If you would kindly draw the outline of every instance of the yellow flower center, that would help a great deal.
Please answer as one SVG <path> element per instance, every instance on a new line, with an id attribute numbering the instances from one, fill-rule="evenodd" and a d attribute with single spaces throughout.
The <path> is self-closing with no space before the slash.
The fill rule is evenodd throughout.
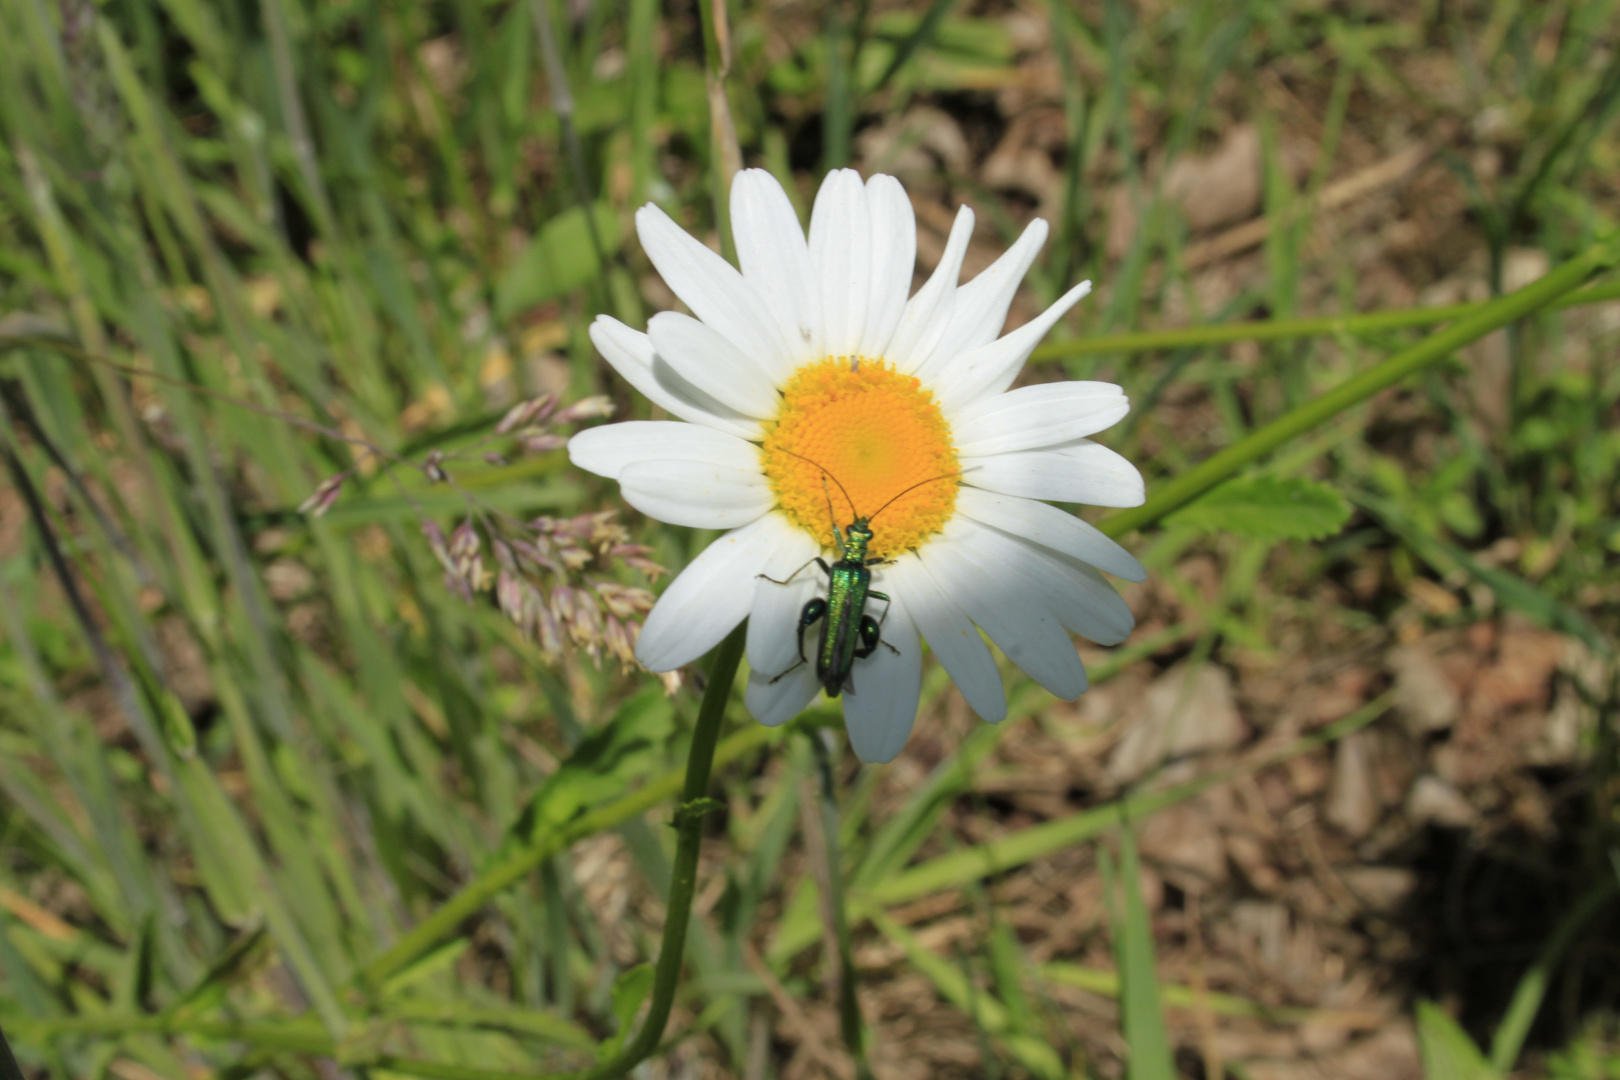
<path id="1" fill-rule="evenodd" d="M 889 362 L 867 358 L 829 357 L 802 366 L 785 385 L 776 419 L 768 423 L 761 451 L 763 469 L 784 512 L 829 549 L 834 548 L 833 523 L 843 530 L 860 515 L 870 516 L 874 537 L 868 549 L 873 556 L 892 555 L 917 547 L 942 529 L 954 510 L 959 468 L 950 430 L 933 395 L 913 377 L 897 373 Z"/>

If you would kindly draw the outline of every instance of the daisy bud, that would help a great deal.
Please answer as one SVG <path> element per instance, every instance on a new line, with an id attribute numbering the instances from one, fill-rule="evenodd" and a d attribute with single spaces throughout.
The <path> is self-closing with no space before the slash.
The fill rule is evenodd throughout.
<path id="1" fill-rule="evenodd" d="M 573 544 L 566 547 L 560 547 L 558 553 L 564 566 L 570 571 L 578 571 L 589 565 L 594 556 L 586 549 Z"/>
<path id="2" fill-rule="evenodd" d="M 593 587 L 611 615 L 620 616 L 627 614 L 618 594 L 620 587 L 614 582 L 595 582 Z"/>
<path id="3" fill-rule="evenodd" d="M 515 575 L 518 571 L 516 557 L 510 544 L 500 537 L 494 537 L 491 541 L 491 546 L 498 564 L 503 569 Z"/>
<path id="4" fill-rule="evenodd" d="M 457 527 L 451 538 L 449 552 L 452 565 L 451 572 L 464 581 L 468 588 L 475 591 L 480 591 L 488 586 L 488 576 L 483 568 L 481 553 L 481 538 L 469 520 Z"/>
<path id="5" fill-rule="evenodd" d="M 561 410 L 556 416 L 556 422 L 560 424 L 572 423 L 585 419 L 611 416 L 615 410 L 610 399 L 605 394 L 584 398 Z"/>
<path id="6" fill-rule="evenodd" d="M 533 424 L 541 423 L 556 407 L 556 398 L 548 394 L 521 402 L 511 408 L 494 429 L 496 434 L 504 435 Z"/>
<path id="7" fill-rule="evenodd" d="M 536 590 L 532 590 L 525 594 L 525 615 L 531 617 L 528 623 L 543 655 L 552 662 L 560 660 L 563 654 L 561 633 L 557 621 L 547 609 L 541 594 Z"/>
<path id="8" fill-rule="evenodd" d="M 521 628 L 524 624 L 524 582 L 513 573 L 503 568 L 496 575 L 495 595 L 499 609 Z"/>
<path id="9" fill-rule="evenodd" d="M 588 641 L 593 649 L 600 640 L 602 627 L 602 617 L 601 612 L 593 597 L 583 589 L 571 592 L 574 602 L 573 619 L 573 627 L 576 639 L 583 643 Z"/>
<path id="10" fill-rule="evenodd" d="M 540 432 L 523 436 L 518 441 L 525 453 L 538 454 L 560 449 L 566 445 L 567 441 L 566 437 L 548 432 Z"/>
<path id="11" fill-rule="evenodd" d="M 450 542 L 450 554 L 457 563 L 461 563 L 474 556 L 480 551 L 481 539 L 469 520 L 459 525 L 452 534 Z"/>
<path id="12" fill-rule="evenodd" d="M 652 594 L 646 590 L 625 586 L 610 582 L 602 582 L 595 586 L 599 595 L 610 612 L 621 619 L 635 619 L 650 609 L 654 601 Z"/>
<path id="13" fill-rule="evenodd" d="M 510 408 L 494 428 L 494 433 L 498 435 L 504 435 L 527 423 L 527 415 L 532 405 L 532 401 L 522 401 Z"/>
<path id="14" fill-rule="evenodd" d="M 668 572 L 663 566 L 647 558 L 652 549 L 643 545 L 625 544 L 617 544 L 609 552 L 609 557 L 623 561 L 626 565 L 647 575 L 650 579 L 655 580 Z"/>
<path id="15" fill-rule="evenodd" d="M 620 661 L 621 667 L 628 672 L 635 666 L 633 648 L 633 641 L 624 624 L 611 616 L 604 620 L 603 640 L 608 652 Z"/>
<path id="16" fill-rule="evenodd" d="M 424 519 L 421 526 L 424 535 L 427 539 L 432 553 L 448 573 L 452 573 L 454 569 L 454 563 L 449 553 L 448 543 L 439 525 L 434 521 Z"/>
<path id="17" fill-rule="evenodd" d="M 336 501 L 349 474 L 344 472 L 323 480 L 312 494 L 297 507 L 298 512 L 316 517 L 324 515 Z"/>
<path id="18" fill-rule="evenodd" d="M 435 449 L 429 453 L 422 467 L 424 473 L 432 483 L 447 483 L 450 478 L 449 473 L 441 466 L 445 456 L 443 450 Z"/>
<path id="19" fill-rule="evenodd" d="M 511 546 L 523 560 L 538 570 L 558 576 L 565 576 L 565 568 L 556 556 L 555 547 L 548 538 L 541 536 L 537 542 L 514 539 Z"/>
<path id="20" fill-rule="evenodd" d="M 550 612 L 559 625 L 568 625 L 572 620 L 573 607 L 572 590 L 568 585 L 557 585 L 551 590 L 547 606 Z"/>

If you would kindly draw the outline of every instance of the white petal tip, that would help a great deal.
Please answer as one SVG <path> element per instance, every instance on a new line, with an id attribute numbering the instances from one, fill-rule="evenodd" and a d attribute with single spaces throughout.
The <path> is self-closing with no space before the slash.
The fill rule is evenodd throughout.
<path id="1" fill-rule="evenodd" d="M 869 765 L 887 764 L 899 756 L 910 736 L 910 727 L 906 729 L 905 737 L 897 741 L 886 733 L 874 737 L 874 733 L 859 734 L 853 729 L 848 727 L 846 717 L 846 728 L 852 748 L 858 759 Z"/>
<path id="2" fill-rule="evenodd" d="M 646 640 L 645 631 L 638 640 L 635 650 L 635 657 L 638 663 L 649 671 L 656 674 L 662 674 L 680 667 L 680 663 L 667 663 L 667 648 L 662 648 L 655 650 L 643 648 L 642 642 Z"/>

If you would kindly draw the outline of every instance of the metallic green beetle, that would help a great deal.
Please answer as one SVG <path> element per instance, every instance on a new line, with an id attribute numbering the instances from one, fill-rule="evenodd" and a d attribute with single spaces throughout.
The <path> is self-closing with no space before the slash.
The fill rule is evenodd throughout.
<path id="1" fill-rule="evenodd" d="M 816 659 L 817 679 L 829 697 L 836 698 L 844 691 L 853 692 L 852 671 L 855 660 L 870 657 L 880 645 L 898 654 L 898 650 L 881 639 L 882 621 L 864 612 L 868 599 L 890 602 L 890 596 L 871 589 L 871 567 L 891 560 L 867 555 L 874 534 L 869 522 L 890 505 L 915 488 L 960 474 L 956 471 L 916 483 L 896 494 L 870 515 L 858 515 L 843 531 L 837 527 L 829 491 L 826 497 L 839 558 L 830 565 L 818 555 L 781 582 L 764 574 L 758 576 L 781 586 L 789 583 L 814 562 L 828 577 L 827 597 L 811 599 L 802 607 L 797 628 L 799 661 L 770 680 L 774 683 L 808 662 L 804 649 L 804 632 L 819 619 L 823 621 Z M 809 458 L 784 449 L 822 471 L 824 491 L 829 477 L 853 508 L 854 504 L 843 485 L 824 468 Z"/>

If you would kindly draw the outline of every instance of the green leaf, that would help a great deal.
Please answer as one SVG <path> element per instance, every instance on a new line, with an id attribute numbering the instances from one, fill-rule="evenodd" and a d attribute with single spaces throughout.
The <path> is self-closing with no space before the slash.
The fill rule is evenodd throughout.
<path id="1" fill-rule="evenodd" d="M 1419 1046 L 1426 1080 L 1495 1080 L 1499 1075 L 1490 1065 L 1472 1040 L 1449 1015 L 1432 1002 L 1420 1001 L 1417 1007 L 1417 1023 Z"/>
<path id="2" fill-rule="evenodd" d="M 161 726 L 166 741 L 172 751 L 183 760 L 195 756 L 197 747 L 196 732 L 189 715 L 178 697 L 166 688 L 158 688 L 157 693 Z"/>
<path id="3" fill-rule="evenodd" d="M 1320 539 L 1338 532 L 1351 515 L 1350 505 L 1335 489 L 1310 479 L 1257 476 L 1229 480 L 1165 519 L 1169 526 L 1214 533 L 1228 533 L 1253 539 Z"/>
<path id="4" fill-rule="evenodd" d="M 615 980 L 612 990 L 612 1011 L 617 1023 L 615 1033 L 602 1043 L 600 1050 L 603 1060 L 610 1058 L 627 1043 L 634 1030 L 635 1017 L 652 992 L 656 971 L 652 964 L 641 964 L 621 973 Z"/>
<path id="5" fill-rule="evenodd" d="M 221 1004 L 230 987 L 254 976 L 273 959 L 273 943 L 263 925 L 252 927 L 229 943 L 201 977 L 169 1010 L 172 1015 L 198 1014 Z"/>
<path id="6" fill-rule="evenodd" d="M 509 851 L 517 838 L 532 839 L 569 821 L 589 807 L 605 803 L 657 768 L 662 750 L 674 729 L 673 711 L 661 688 L 653 685 L 625 704 L 611 722 L 585 736 L 552 776 L 537 788 L 512 828 L 502 853 Z"/>
<path id="7" fill-rule="evenodd" d="M 573 207 L 552 218 L 507 268 L 497 284 L 495 305 L 497 318 L 506 320 L 526 309 L 556 298 L 589 282 L 601 270 L 595 243 L 600 243 L 604 255 L 618 249 L 620 238 L 617 219 L 609 205 L 600 202 L 593 205 L 589 221 L 581 208 Z M 594 222 L 596 241 L 592 239 L 591 226 Z"/>

